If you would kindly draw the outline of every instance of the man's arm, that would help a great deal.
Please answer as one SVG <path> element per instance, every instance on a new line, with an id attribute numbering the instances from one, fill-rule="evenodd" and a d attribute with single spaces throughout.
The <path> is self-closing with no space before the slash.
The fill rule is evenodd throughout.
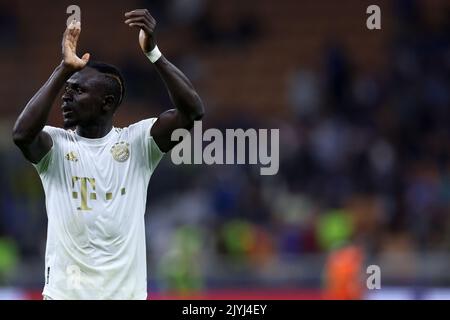
<path id="1" fill-rule="evenodd" d="M 13 141 L 19 147 L 26 158 L 33 163 L 38 163 L 48 152 L 52 146 L 52 139 L 46 132 L 42 131 L 47 121 L 52 106 L 58 94 L 65 83 L 75 72 L 83 68 L 87 63 L 89 59 L 89 54 L 85 54 L 81 59 L 76 56 L 76 46 L 81 30 L 80 22 L 72 22 L 67 28 L 64 34 L 62 44 L 63 60 L 47 81 L 33 97 L 28 103 L 18 118 L 13 129 Z"/>
<path id="2" fill-rule="evenodd" d="M 179 142 L 171 141 L 171 133 L 178 128 L 184 128 L 190 130 L 193 126 L 195 120 L 200 120 L 204 114 L 203 104 L 199 96 L 186 76 L 162 55 L 154 64 L 155 67 L 165 84 L 172 102 L 176 109 L 172 109 L 165 112 L 160 115 L 151 130 L 151 134 L 159 147 L 163 152 L 168 152 Z M 132 27 L 140 28 L 139 41 L 142 51 L 147 55 L 156 47 L 155 31 L 156 21 L 146 9 L 138 9 L 125 14 L 127 19 L 125 23 Z"/>

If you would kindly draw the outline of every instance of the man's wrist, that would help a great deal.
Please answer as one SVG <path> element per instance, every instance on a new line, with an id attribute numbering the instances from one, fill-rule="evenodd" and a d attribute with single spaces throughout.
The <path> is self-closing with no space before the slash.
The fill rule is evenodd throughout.
<path id="1" fill-rule="evenodd" d="M 71 76 L 73 74 L 77 72 L 77 70 L 76 70 L 72 67 L 67 64 L 66 64 L 64 60 L 62 60 L 60 64 L 57 67 L 58 70 L 65 75 Z"/>
<path id="2" fill-rule="evenodd" d="M 146 53 L 147 58 L 153 63 L 155 63 L 161 58 L 162 54 L 159 49 L 157 45 L 155 45 L 153 49 L 150 52 Z"/>

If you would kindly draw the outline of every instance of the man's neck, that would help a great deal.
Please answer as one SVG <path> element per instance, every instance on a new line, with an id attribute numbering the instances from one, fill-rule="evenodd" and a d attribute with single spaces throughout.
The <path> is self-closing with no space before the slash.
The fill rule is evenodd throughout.
<path id="1" fill-rule="evenodd" d="M 96 139 L 101 138 L 105 136 L 111 131 L 112 127 L 112 123 L 107 123 L 109 124 L 100 124 L 88 126 L 82 126 L 78 125 L 76 128 L 76 132 L 79 136 L 91 139 Z"/>

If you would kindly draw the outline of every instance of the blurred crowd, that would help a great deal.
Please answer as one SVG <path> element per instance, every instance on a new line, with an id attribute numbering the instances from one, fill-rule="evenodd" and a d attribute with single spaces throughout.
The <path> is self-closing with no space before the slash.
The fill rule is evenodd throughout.
<path id="1" fill-rule="evenodd" d="M 280 129 L 280 172 L 274 176 L 260 176 L 258 167 L 248 165 L 173 165 L 168 154 L 155 172 L 150 183 L 146 218 L 149 271 L 151 286 L 184 290 L 227 285 L 246 286 L 252 281 L 269 286 L 285 279 L 284 285 L 320 285 L 323 278 L 323 268 L 310 269 L 311 276 L 303 282 L 295 278 L 297 273 L 288 266 L 305 257 L 325 257 L 334 250 L 350 245 L 358 245 L 367 261 L 391 254 L 416 255 L 432 252 L 448 252 L 450 248 L 450 31 L 450 6 L 444 7 L 444 19 L 433 19 L 422 14 L 420 1 L 396 0 L 389 9 L 393 18 L 389 37 L 381 54 L 389 62 L 377 70 L 359 67 L 339 37 L 325 44 L 318 54 L 320 62 L 318 67 L 292 63 L 292 70 L 283 80 L 286 116 L 273 122 L 264 114 L 258 119 L 237 114 L 222 121 L 219 116 L 206 123 L 208 127 L 226 128 L 230 126 L 248 128 L 269 124 Z M 42 272 L 46 232 L 45 202 L 42 188 L 33 167 L 24 161 L 18 151 L 11 147 L 0 149 L 2 191 L 0 195 L 0 284 L 40 285 L 39 279 L 17 277 L 18 269 L 39 277 Z M 197 42 L 186 60 L 181 51 L 175 61 L 195 81 L 198 74 L 206 78 L 214 76 L 203 69 L 196 53 L 206 44 L 218 50 L 234 47 L 244 50 L 265 37 L 262 19 L 245 9 L 232 25 L 215 16 L 214 2 L 198 0 L 156 1 L 141 4 L 151 8 L 168 35 L 172 24 L 187 26 Z M 130 90 L 126 93 L 129 101 L 152 100 L 155 105 L 167 106 L 168 98 L 156 75 L 130 64 L 123 69 Z M 17 45 L 9 34 L 1 34 L 2 46 Z M 156 82 L 150 91 L 140 87 L 143 79 Z M 398 274 L 404 274 L 410 267 L 405 259 Z M 13 19 L 7 15 L 1 23 L 13 24 Z M 206 99 L 206 111 L 215 109 Z"/>

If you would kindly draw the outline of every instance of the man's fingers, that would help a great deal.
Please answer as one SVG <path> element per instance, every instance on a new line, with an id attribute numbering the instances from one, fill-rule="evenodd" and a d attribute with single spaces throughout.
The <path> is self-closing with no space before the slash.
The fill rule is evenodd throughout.
<path id="1" fill-rule="evenodd" d="M 144 17 L 137 17 L 135 18 L 126 19 L 125 24 L 131 25 L 129 24 L 131 23 L 139 22 L 146 23 L 152 28 L 156 27 L 155 26 L 155 23 L 151 22 L 148 18 Z"/>
<path id="2" fill-rule="evenodd" d="M 125 13 L 125 15 L 126 17 L 134 15 L 142 15 L 148 13 L 149 13 L 147 9 L 136 9 Z"/>
<path id="3" fill-rule="evenodd" d="M 75 19 L 71 21 L 67 27 L 68 30 L 69 28 L 69 30 L 74 28 L 76 23 L 76 20 Z"/>
<path id="4" fill-rule="evenodd" d="M 81 32 L 81 29 L 79 28 L 75 28 L 73 31 L 73 35 L 75 43 L 77 41 L 78 41 L 79 36 Z"/>
<path id="5" fill-rule="evenodd" d="M 156 21 L 151 15 L 147 9 L 138 9 L 125 13 L 125 17 L 128 18 L 139 17 L 144 16 L 148 18 L 150 22 L 156 22 Z"/>
<path id="6" fill-rule="evenodd" d="M 81 23 L 74 20 L 72 20 L 68 27 L 67 26 L 66 30 L 64 34 L 64 37 L 68 39 L 68 40 L 73 38 L 78 34 L 80 33 L 81 27 Z"/>
<path id="7" fill-rule="evenodd" d="M 77 44 L 81 30 L 81 25 L 80 21 L 72 20 L 67 27 L 64 33 L 63 40 L 63 53 L 67 55 L 68 54 L 76 54 L 76 50 Z"/>
<path id="8" fill-rule="evenodd" d="M 130 18 L 126 20 L 125 21 L 126 24 L 128 24 L 132 22 L 142 22 L 146 21 L 146 18 L 143 16 L 139 16 L 141 17 L 136 17 Z"/>
<path id="9" fill-rule="evenodd" d="M 144 18 L 149 22 L 156 22 L 155 19 L 154 20 L 151 16 L 144 14 L 133 14 L 125 17 L 128 19 L 139 18 Z"/>
<path id="10" fill-rule="evenodd" d="M 152 32 L 152 29 L 151 31 L 146 23 L 138 22 L 134 22 L 129 24 L 130 27 L 135 27 L 141 29 L 142 29 L 149 34 L 153 33 Z"/>
<path id="11" fill-rule="evenodd" d="M 75 25 L 75 21 L 73 19 L 66 28 L 64 32 L 63 39 L 64 42 L 68 37 L 73 29 Z"/>
<path id="12" fill-rule="evenodd" d="M 88 62 L 90 58 L 90 54 L 89 53 L 85 53 L 82 57 L 81 59 L 85 62 L 87 63 Z"/>
<path id="13" fill-rule="evenodd" d="M 72 43 L 73 44 L 74 42 L 74 37 L 72 33 L 71 34 L 71 30 L 67 30 L 64 36 L 63 40 L 63 44 L 64 48 L 69 49 Z"/>
<path id="14" fill-rule="evenodd" d="M 81 32 L 81 24 L 80 22 L 76 22 L 73 26 L 73 28 L 70 28 L 69 31 L 68 35 L 67 40 L 75 46 L 76 46 L 79 36 Z"/>
<path id="15" fill-rule="evenodd" d="M 143 28 L 148 26 L 144 23 L 140 22 L 133 22 L 128 25 L 131 27 L 138 27 Z"/>
<path id="16" fill-rule="evenodd" d="M 80 34 L 81 30 L 81 24 L 80 22 L 76 22 L 73 28 L 71 30 L 70 28 L 70 33 L 75 37 L 76 37 Z"/>

